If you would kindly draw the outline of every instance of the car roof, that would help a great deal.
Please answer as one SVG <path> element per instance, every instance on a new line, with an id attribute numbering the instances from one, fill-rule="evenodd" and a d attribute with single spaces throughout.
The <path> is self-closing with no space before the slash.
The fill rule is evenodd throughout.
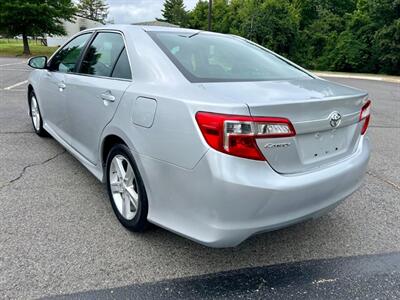
<path id="1" fill-rule="evenodd" d="M 108 24 L 103 26 L 87 29 L 87 31 L 108 29 L 112 30 L 129 31 L 133 29 L 141 29 L 147 32 L 157 31 L 170 32 L 176 32 L 195 33 L 201 31 L 199 30 L 191 29 L 176 27 L 156 26 L 148 25 L 140 25 L 118 24 Z"/>

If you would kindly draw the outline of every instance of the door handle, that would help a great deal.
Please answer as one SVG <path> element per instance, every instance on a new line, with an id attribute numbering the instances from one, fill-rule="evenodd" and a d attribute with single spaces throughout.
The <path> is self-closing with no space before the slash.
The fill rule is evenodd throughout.
<path id="1" fill-rule="evenodd" d="M 107 91 L 105 92 L 100 95 L 101 99 L 105 101 L 114 102 L 116 98 L 114 98 L 116 97 L 112 95 L 110 91 Z"/>
<path id="2" fill-rule="evenodd" d="M 59 82 L 58 85 L 59 91 L 62 92 L 66 87 L 65 83 L 63 82 Z"/>

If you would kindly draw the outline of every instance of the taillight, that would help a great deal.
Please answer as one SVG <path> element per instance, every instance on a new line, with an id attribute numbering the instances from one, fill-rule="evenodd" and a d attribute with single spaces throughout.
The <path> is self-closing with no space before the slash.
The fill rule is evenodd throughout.
<path id="1" fill-rule="evenodd" d="M 257 117 L 230 115 L 203 112 L 196 113 L 196 120 L 205 139 L 209 146 L 218 151 L 235 156 L 257 160 L 265 160 L 265 159 L 258 147 L 256 141 L 257 138 L 268 138 L 289 137 L 295 135 L 295 131 L 290 121 L 284 118 L 266 117 Z"/>
<path id="2" fill-rule="evenodd" d="M 370 116 L 371 102 L 369 99 L 364 105 L 361 110 L 360 114 L 359 121 L 360 122 L 364 120 L 364 123 L 361 131 L 361 135 L 364 135 L 367 130 L 370 120 Z"/>

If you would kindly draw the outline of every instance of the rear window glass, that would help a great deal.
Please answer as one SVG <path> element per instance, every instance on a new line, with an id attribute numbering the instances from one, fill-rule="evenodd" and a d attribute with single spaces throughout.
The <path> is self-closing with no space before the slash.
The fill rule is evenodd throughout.
<path id="1" fill-rule="evenodd" d="M 304 72 L 281 59 L 275 55 L 263 49 L 244 40 L 232 37 L 207 33 L 192 34 L 172 32 L 149 32 L 149 34 L 157 44 L 179 69 L 187 79 L 193 82 L 246 81 L 264 81 L 309 78 L 311 77 Z"/>

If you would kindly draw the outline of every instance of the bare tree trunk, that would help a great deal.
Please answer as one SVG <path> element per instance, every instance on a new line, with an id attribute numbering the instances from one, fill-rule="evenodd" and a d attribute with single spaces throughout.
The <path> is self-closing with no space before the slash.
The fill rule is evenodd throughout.
<path id="1" fill-rule="evenodd" d="M 30 49 L 29 47 L 28 38 L 26 34 L 22 34 L 23 40 L 23 54 L 26 55 L 31 55 Z"/>

